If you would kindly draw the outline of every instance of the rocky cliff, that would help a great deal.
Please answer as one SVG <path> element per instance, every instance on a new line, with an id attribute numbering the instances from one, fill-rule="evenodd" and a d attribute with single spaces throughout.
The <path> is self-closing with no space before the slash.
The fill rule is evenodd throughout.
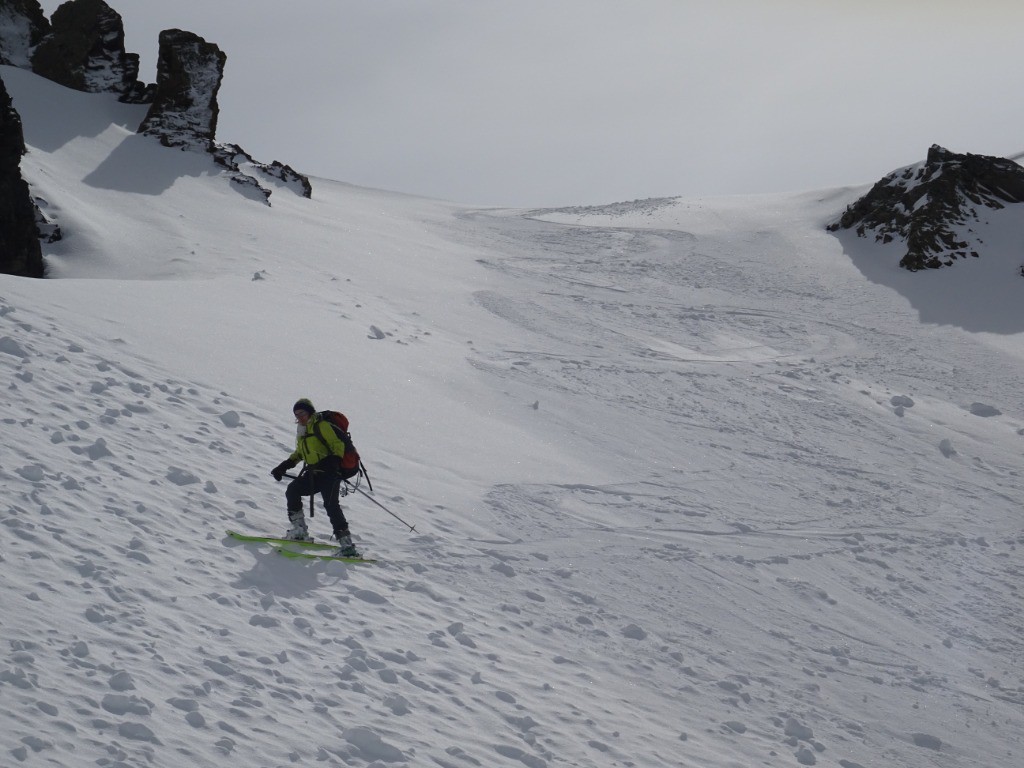
<path id="1" fill-rule="evenodd" d="M 1 79 L 0 82 L 0 273 L 30 277 L 44 277 L 44 268 L 36 224 L 36 208 L 32 201 L 28 186 L 21 176 L 20 161 L 25 149 L 21 120 Z"/>
<path id="2" fill-rule="evenodd" d="M 171 28 L 160 33 L 156 85 L 146 85 L 138 80 L 139 55 L 126 52 L 122 17 L 102 0 L 70 0 L 59 6 L 48 21 L 37 0 L 0 0 L 0 64 L 27 69 L 72 89 L 87 92 L 116 94 L 121 101 L 152 104 L 138 131 L 157 139 L 165 146 L 208 153 L 242 193 L 269 204 L 270 186 L 288 189 L 307 198 L 313 194 L 308 178 L 281 162 L 267 164 L 256 161 L 237 145 L 216 143 L 216 132 L 219 110 L 217 99 L 227 58 L 219 47 L 190 32 Z M 60 229 L 46 221 L 20 174 L 20 159 L 25 150 L 20 119 L 1 81 L 0 144 L 0 271 L 42 277 L 43 269 L 39 241 L 51 242 L 61 237 Z"/>
<path id="3" fill-rule="evenodd" d="M 121 16 L 102 0 L 72 0 L 59 6 L 52 16 L 49 33 L 39 42 L 31 56 L 31 69 L 39 75 L 73 89 L 88 92 L 108 92 L 118 94 L 123 100 L 137 103 L 146 101 L 150 96 L 149 89 L 138 81 L 139 55 L 125 51 L 124 29 Z"/>
<path id="4" fill-rule="evenodd" d="M 157 137 L 165 146 L 213 150 L 219 109 L 217 99 L 227 57 L 217 46 L 192 33 L 175 29 L 160 32 L 156 90 L 153 103 L 138 132 Z"/>
<path id="5" fill-rule="evenodd" d="M 50 31 L 50 22 L 46 19 L 38 0 L 0 0 L 0 64 L 30 69 L 32 53 Z"/>
<path id="6" fill-rule="evenodd" d="M 210 153 L 216 162 L 228 170 L 232 181 L 244 193 L 268 203 L 272 192 L 262 182 L 278 183 L 305 197 L 311 197 L 312 189 L 309 179 L 288 166 L 276 161 L 270 164 L 260 163 L 235 144 L 218 144 L 215 140 L 219 109 L 217 98 L 227 59 L 219 47 L 190 32 L 174 29 L 161 32 L 154 100 L 146 117 L 138 129 L 140 133 L 153 136 L 166 146 L 199 150 Z"/>
<path id="7" fill-rule="evenodd" d="M 867 194 L 848 207 L 838 220 L 829 225 L 828 230 L 854 229 L 860 237 L 871 237 L 880 242 L 902 241 L 908 248 L 899 265 L 912 271 L 953 265 L 959 259 L 981 256 L 980 241 L 970 225 L 980 221 L 985 209 L 1000 209 L 1007 205 L 1024 202 L 1024 168 L 1012 161 L 997 157 L 955 153 L 934 144 L 929 150 L 925 161 L 893 172 L 877 182 Z"/>

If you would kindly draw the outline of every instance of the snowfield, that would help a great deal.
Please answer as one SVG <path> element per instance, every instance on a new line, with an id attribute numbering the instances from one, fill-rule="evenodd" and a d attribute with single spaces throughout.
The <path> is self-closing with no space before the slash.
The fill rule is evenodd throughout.
<path id="1" fill-rule="evenodd" d="M 927 275 L 898 270 L 899 248 L 832 236 L 823 229 L 863 188 L 785 196 L 649 200 L 558 210 L 479 209 L 313 179 L 312 201 L 275 187 L 268 208 L 203 156 L 166 148 L 134 132 L 146 109 L 67 90 L 18 69 L 0 67 L 30 145 L 21 170 L 65 239 L 45 247 L 53 281 L 0 277 L 0 474 L 5 492 L 0 508 L 0 764 L 35 766 L 344 766 L 734 768 L 805 765 L 996 768 L 1024 763 L 1024 529 L 1021 508 L 1024 354 L 1018 210 L 991 217 L 984 257 Z M 358 494 L 342 499 L 357 543 L 377 565 L 295 560 L 225 537 L 226 529 L 280 536 L 286 526 L 283 489 L 268 473 L 293 447 L 292 403 L 301 396 L 347 413 L 380 502 L 417 527 L 415 533 Z M 320 504 L 310 530 L 324 538 L 330 530 Z"/>

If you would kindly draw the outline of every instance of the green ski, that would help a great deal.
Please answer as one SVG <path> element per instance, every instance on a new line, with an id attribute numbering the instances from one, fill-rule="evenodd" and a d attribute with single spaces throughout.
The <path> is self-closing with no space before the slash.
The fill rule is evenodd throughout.
<path id="1" fill-rule="evenodd" d="M 227 535 L 237 540 L 245 542 L 267 543 L 280 546 L 281 545 L 295 546 L 307 549 L 336 549 L 337 545 L 319 541 L 302 541 L 276 537 L 270 537 L 244 534 L 231 530 L 226 530 Z"/>
<path id="2" fill-rule="evenodd" d="M 275 550 L 280 554 L 288 558 L 299 559 L 324 560 L 330 560 L 361 564 L 367 564 L 376 563 L 377 560 L 360 557 L 348 557 L 314 553 L 287 549 L 283 547 L 279 547 Z"/>
<path id="3" fill-rule="evenodd" d="M 290 558 L 297 558 L 331 560 L 355 563 L 375 563 L 376 560 L 359 557 L 342 557 L 321 553 L 326 550 L 337 550 L 337 545 L 324 542 L 312 541 L 302 541 L 283 538 L 252 535 L 240 533 L 232 530 L 226 530 L 227 535 L 236 540 L 251 543 L 266 543 L 274 546 L 276 552 Z M 302 550 L 314 550 L 317 552 L 308 552 Z"/>

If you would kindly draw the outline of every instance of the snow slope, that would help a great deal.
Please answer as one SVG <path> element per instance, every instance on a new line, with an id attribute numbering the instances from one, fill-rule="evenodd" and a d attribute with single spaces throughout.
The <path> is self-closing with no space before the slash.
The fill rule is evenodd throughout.
<path id="1" fill-rule="evenodd" d="M 822 225 L 863 190 L 850 189 L 786 197 L 637 201 L 598 208 L 535 211 L 475 209 L 315 179 L 312 201 L 278 188 L 269 207 L 249 197 L 211 162 L 134 134 L 139 108 L 69 91 L 7 66 L 0 70 L 26 125 L 24 174 L 66 236 L 46 252 L 56 280 L 0 279 L 0 371 L 3 375 L 0 531 L 0 705 L 0 753 L 11 766 L 500 766 L 997 766 L 1022 762 L 1021 475 L 1021 281 L 1011 248 L 933 275 L 901 273 L 888 249 L 829 236 Z M 373 567 L 297 561 L 225 538 L 224 530 L 283 531 L 283 489 L 267 473 L 292 448 L 291 404 L 300 396 L 347 411 L 381 503 L 417 527 L 415 534 L 360 495 L 344 500 L 358 545 L 382 561 Z M 993 241 L 1020 230 L 1012 211 L 991 223 Z M 329 534 L 322 511 L 311 528 Z"/>

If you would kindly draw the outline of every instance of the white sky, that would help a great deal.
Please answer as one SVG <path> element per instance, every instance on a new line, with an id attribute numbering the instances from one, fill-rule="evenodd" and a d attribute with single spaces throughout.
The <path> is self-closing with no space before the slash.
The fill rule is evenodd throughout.
<path id="1" fill-rule="evenodd" d="M 158 32 L 169 27 L 188 29 L 219 45 L 229 56 L 220 99 L 219 141 L 238 143 L 260 160 L 281 160 L 308 174 L 470 203 L 527 206 L 598 203 L 654 196 L 755 193 L 861 184 L 922 158 L 931 143 L 982 154 L 1011 155 L 1024 150 L 1024 57 L 1017 36 L 1024 23 L 1024 3 L 992 0 L 970 3 L 924 0 L 840 2 L 833 0 L 707 0 L 520 0 L 501 3 L 482 0 L 175 0 L 111 0 L 125 22 L 128 50 L 141 55 L 143 79 L 154 80 Z M 50 0 L 41 3 L 48 16 L 61 3 Z"/>

